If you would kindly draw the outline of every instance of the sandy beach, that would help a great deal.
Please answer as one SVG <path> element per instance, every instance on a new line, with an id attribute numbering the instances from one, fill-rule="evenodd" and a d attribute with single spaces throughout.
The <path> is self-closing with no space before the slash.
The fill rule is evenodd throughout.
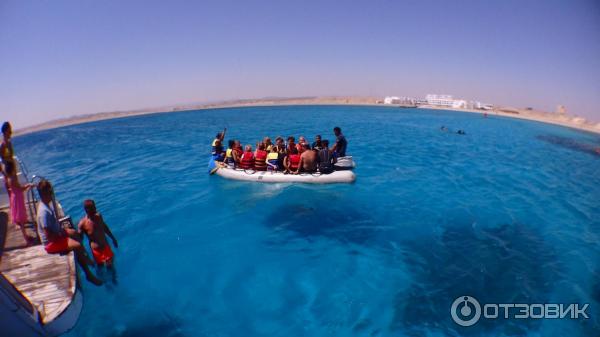
<path id="1" fill-rule="evenodd" d="M 270 98 L 234 100 L 202 104 L 180 105 L 155 108 L 125 111 L 105 112 L 76 116 L 54 120 L 16 130 L 15 136 L 22 135 L 39 131 L 71 125 L 103 120 L 141 115 L 207 109 L 260 106 L 295 105 L 367 105 L 386 106 L 393 108 L 399 105 L 383 105 L 380 97 L 295 97 L 293 98 Z M 484 114 L 529 120 L 558 125 L 600 134 L 600 122 L 591 122 L 576 116 L 533 110 L 508 107 L 496 107 L 492 110 L 460 109 L 444 108 L 436 106 L 423 105 L 418 108 L 457 111 Z"/>

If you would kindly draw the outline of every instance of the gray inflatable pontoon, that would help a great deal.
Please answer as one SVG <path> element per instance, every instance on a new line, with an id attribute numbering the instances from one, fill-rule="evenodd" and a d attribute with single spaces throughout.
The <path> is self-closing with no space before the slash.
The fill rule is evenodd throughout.
<path id="1" fill-rule="evenodd" d="M 317 184 L 338 183 L 351 183 L 355 181 L 356 177 L 354 173 L 351 170 L 335 171 L 329 174 L 324 174 L 316 173 L 310 174 L 306 173 L 294 174 L 284 174 L 280 172 L 246 170 L 226 168 L 218 168 L 215 173 L 225 178 L 237 180 L 273 183 L 313 183 Z"/>

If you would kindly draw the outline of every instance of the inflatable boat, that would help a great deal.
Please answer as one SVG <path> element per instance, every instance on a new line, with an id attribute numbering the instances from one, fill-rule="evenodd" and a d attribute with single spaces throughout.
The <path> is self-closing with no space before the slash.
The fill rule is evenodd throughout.
<path id="1" fill-rule="evenodd" d="M 355 181 L 356 177 L 354 173 L 350 170 L 335 171 L 331 173 L 327 174 L 314 173 L 286 174 L 280 172 L 262 171 L 235 169 L 223 167 L 218 167 L 214 173 L 225 178 L 236 180 L 261 182 L 274 183 L 313 183 L 317 184 L 336 183 L 351 183 Z"/>
<path id="2" fill-rule="evenodd" d="M 356 178 L 355 174 L 351 171 L 356 165 L 351 156 L 339 157 L 335 165 L 335 171 L 327 174 L 315 173 L 285 174 L 281 172 L 263 171 L 236 169 L 229 167 L 217 162 L 211 157 L 208 164 L 208 174 L 216 174 L 225 178 L 236 180 L 275 183 L 313 183 L 317 184 L 336 183 L 350 183 L 354 182 Z"/>

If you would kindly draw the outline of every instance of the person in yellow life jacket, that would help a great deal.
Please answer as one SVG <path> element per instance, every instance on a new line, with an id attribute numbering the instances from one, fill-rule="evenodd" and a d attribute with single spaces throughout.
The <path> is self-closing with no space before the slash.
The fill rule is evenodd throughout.
<path id="1" fill-rule="evenodd" d="M 277 146 L 272 146 L 270 151 L 267 156 L 267 170 L 276 171 L 280 170 L 279 163 L 279 150 Z"/>
<path id="2" fill-rule="evenodd" d="M 224 162 L 228 167 L 233 168 L 235 165 L 234 151 L 235 145 L 235 141 L 233 140 L 229 140 L 228 143 L 228 148 L 225 153 L 225 157 Z"/>
<path id="3" fill-rule="evenodd" d="M 223 161 L 225 157 L 225 153 L 223 149 L 223 145 L 222 145 L 224 140 L 226 129 L 226 127 L 223 131 L 218 133 L 212 143 L 212 156 L 215 161 Z"/>

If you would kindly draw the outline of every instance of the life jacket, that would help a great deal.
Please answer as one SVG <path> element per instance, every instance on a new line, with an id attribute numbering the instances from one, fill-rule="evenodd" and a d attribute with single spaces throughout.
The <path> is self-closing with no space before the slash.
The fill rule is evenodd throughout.
<path id="1" fill-rule="evenodd" d="M 212 155 L 217 155 L 223 152 L 223 146 L 222 144 L 217 146 L 216 144 L 219 139 L 214 139 L 212 143 Z"/>
<path id="2" fill-rule="evenodd" d="M 266 162 L 267 156 L 267 152 L 263 150 L 257 150 L 255 156 L 254 160 L 254 164 L 255 170 L 260 171 L 266 171 L 267 166 Z"/>
<path id="3" fill-rule="evenodd" d="M 267 156 L 267 160 L 278 160 L 279 156 L 279 153 L 275 152 L 269 152 Z"/>
<path id="4" fill-rule="evenodd" d="M 225 161 L 225 163 L 229 164 L 233 164 L 234 161 L 233 156 L 233 148 L 232 150 L 231 148 L 226 150 Z"/>
<path id="5" fill-rule="evenodd" d="M 297 145 L 296 143 L 296 148 L 299 153 L 300 154 L 306 151 L 311 149 L 310 144 L 306 143 L 298 143 Z M 306 144 L 307 146 L 306 150 L 303 146 L 303 144 Z"/>
<path id="6" fill-rule="evenodd" d="M 238 160 L 242 161 L 241 160 L 241 158 L 244 152 L 243 151 L 241 148 L 233 148 L 232 153 L 232 159 L 235 160 L 235 158 L 233 158 L 233 153 L 234 151 L 237 155 Z"/>
<path id="7" fill-rule="evenodd" d="M 240 167 L 240 168 L 245 169 L 252 169 L 254 165 L 254 156 L 252 152 L 244 152 L 241 158 Z"/>
<path id="8" fill-rule="evenodd" d="M 300 155 L 298 154 L 290 154 L 289 157 L 289 169 L 292 170 L 297 170 L 300 162 Z"/>

